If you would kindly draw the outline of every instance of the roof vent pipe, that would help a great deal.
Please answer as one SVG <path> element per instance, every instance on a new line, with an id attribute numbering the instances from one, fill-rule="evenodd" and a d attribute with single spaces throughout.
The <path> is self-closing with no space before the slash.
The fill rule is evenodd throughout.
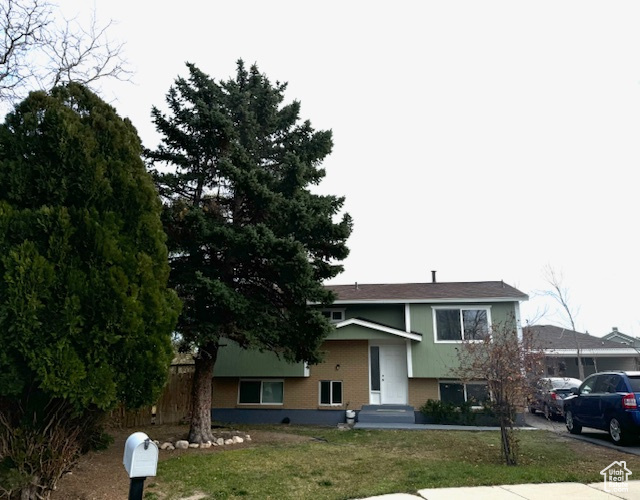
<path id="1" fill-rule="evenodd" d="M 432 283 L 436 283 L 436 271 L 434 270 L 431 271 L 432 275 Z"/>

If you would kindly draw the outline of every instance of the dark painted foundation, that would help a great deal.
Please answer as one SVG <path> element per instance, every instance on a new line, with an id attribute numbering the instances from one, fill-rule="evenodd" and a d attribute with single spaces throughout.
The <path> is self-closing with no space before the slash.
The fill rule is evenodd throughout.
<path id="1" fill-rule="evenodd" d="M 224 408 L 220 409 L 216 408 L 212 410 L 212 421 L 226 423 L 259 424 L 277 424 L 284 423 L 310 425 L 323 425 L 334 426 L 339 423 L 346 423 L 346 414 L 344 409 L 336 410 L 314 410 L 258 409 Z"/>
<path id="2" fill-rule="evenodd" d="M 346 414 L 344 409 L 336 410 L 302 410 L 268 409 L 216 408 L 211 411 L 213 421 L 223 423 L 262 424 L 279 424 L 286 423 L 302 425 L 318 425 L 332 426 L 346 422 Z M 479 415 L 476 421 L 471 425 L 482 426 L 494 426 L 498 424 L 496 420 L 490 417 Z M 429 424 L 434 422 L 419 411 L 415 411 L 415 424 Z M 524 414 L 517 414 L 516 421 L 516 426 L 524 426 Z M 356 422 L 359 413 L 356 409 Z"/>

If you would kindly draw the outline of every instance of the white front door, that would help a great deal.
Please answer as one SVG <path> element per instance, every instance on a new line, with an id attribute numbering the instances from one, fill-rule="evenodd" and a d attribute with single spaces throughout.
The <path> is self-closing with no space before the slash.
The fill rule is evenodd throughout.
<path id="1" fill-rule="evenodd" d="M 380 396 L 381 404 L 407 404 L 408 382 L 406 350 L 406 345 L 380 345 Z"/>

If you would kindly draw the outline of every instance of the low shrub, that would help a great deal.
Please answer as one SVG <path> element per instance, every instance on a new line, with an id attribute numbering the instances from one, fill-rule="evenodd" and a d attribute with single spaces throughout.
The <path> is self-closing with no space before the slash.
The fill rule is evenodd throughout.
<path id="1" fill-rule="evenodd" d="M 425 403 L 419 410 L 424 416 L 429 418 L 434 424 L 447 424 L 474 425 L 478 415 L 483 415 L 492 416 L 487 408 L 477 409 L 474 408 L 471 401 L 466 401 L 459 405 L 456 405 L 452 403 L 429 399 Z"/>

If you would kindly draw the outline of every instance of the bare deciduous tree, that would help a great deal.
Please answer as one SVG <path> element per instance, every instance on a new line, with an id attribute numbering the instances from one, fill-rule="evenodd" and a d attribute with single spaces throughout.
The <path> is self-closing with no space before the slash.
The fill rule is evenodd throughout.
<path id="1" fill-rule="evenodd" d="M 573 335 L 576 348 L 579 375 L 580 381 L 585 379 L 584 369 L 576 327 L 574 318 L 577 314 L 577 310 L 570 305 L 570 301 L 568 288 L 565 287 L 562 273 L 558 273 L 551 265 L 546 265 L 543 272 L 544 278 L 551 288 L 543 293 L 543 295 L 551 298 L 559 304 L 566 321 L 570 324 Z"/>
<path id="2" fill-rule="evenodd" d="M 58 84 L 74 81 L 88 86 L 103 78 L 129 79 L 130 74 L 123 56 L 123 44 L 108 39 L 108 32 L 114 21 L 99 25 L 94 11 L 88 26 L 84 26 L 76 19 L 64 19 L 54 5 L 46 0 L 4 0 L 0 5 L 0 101 L 14 102 L 25 97 L 29 91 L 38 89 L 47 90 Z"/>
<path id="3" fill-rule="evenodd" d="M 519 338 L 515 318 L 501 324 L 494 325 L 490 336 L 486 336 L 481 340 L 464 340 L 457 351 L 459 365 L 452 371 L 452 375 L 466 383 L 470 381 L 486 381 L 491 397 L 487 404 L 500 423 L 501 433 L 501 454 L 507 465 L 518 465 L 518 440 L 514 429 L 517 413 L 524 410 L 524 404 L 527 397 L 533 394 L 535 382 L 542 373 L 543 367 L 543 352 L 534 343 L 532 337 L 526 333 Z"/>

